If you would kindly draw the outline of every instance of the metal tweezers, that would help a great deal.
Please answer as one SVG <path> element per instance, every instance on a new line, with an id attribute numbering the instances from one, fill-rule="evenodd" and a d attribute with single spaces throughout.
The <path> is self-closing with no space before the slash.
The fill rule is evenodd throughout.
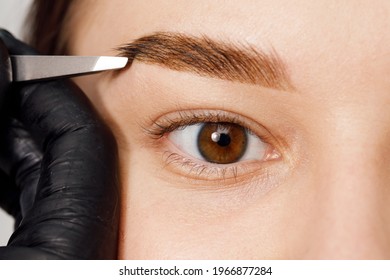
<path id="1" fill-rule="evenodd" d="M 10 55 L 12 74 L 12 81 L 15 82 L 27 81 L 44 80 L 91 74 L 109 70 L 112 70 L 124 68 L 127 64 L 128 58 L 124 57 L 102 56 L 40 56 L 18 55 Z"/>

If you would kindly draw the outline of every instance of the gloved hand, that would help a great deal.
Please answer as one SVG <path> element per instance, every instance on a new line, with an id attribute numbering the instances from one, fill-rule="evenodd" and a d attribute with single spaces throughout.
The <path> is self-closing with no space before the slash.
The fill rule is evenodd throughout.
<path id="1" fill-rule="evenodd" d="M 7 246 L 0 248 L 0 259 L 116 259 L 119 202 L 118 187 L 116 143 L 111 133 L 98 116 L 88 100 L 77 86 L 66 80 L 50 82 L 9 84 L 9 66 L 6 62 L 7 55 L 6 48 L 10 54 L 35 54 L 34 50 L 17 40 L 8 31 L 0 30 L 0 205 L 20 221 Z"/>

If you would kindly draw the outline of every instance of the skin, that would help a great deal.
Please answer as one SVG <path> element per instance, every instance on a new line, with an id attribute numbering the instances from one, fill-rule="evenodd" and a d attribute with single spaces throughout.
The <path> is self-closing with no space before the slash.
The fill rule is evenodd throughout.
<path id="1" fill-rule="evenodd" d="M 289 90 L 279 90 L 233 81 L 205 77 L 136 61 L 122 72 L 80 78 L 76 80 L 114 131 L 119 145 L 122 187 L 122 209 L 120 229 L 119 258 L 131 259 L 390 259 L 390 79 L 390 2 L 386 0 L 268 1 L 111 1 L 87 1 L 79 6 L 70 24 L 72 32 L 68 45 L 72 55 L 115 55 L 113 48 L 158 31 L 179 32 L 196 36 L 203 34 L 217 40 L 246 43 L 266 50 L 274 49 L 284 62 L 294 88 Z M 244 118 L 247 127 L 260 137 L 264 134 L 270 137 L 269 145 L 279 152 L 279 158 L 268 160 L 262 159 L 236 163 L 238 172 L 235 178 L 230 172 L 223 178 L 213 171 L 207 176 L 198 175 L 180 162 L 167 163 L 166 154 L 173 151 L 186 158 L 191 156 L 177 148 L 168 135 L 156 140 L 143 129 L 152 127 L 151 121 L 158 121 L 169 113 L 177 115 L 184 110 L 223 111 Z"/>

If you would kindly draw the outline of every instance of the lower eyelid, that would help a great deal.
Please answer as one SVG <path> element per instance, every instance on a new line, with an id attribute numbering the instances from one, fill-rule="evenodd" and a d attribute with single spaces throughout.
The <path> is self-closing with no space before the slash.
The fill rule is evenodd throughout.
<path id="1" fill-rule="evenodd" d="M 190 159 L 179 154 L 167 150 L 164 154 L 164 160 L 168 166 L 165 166 L 173 168 L 176 173 L 185 174 L 189 178 L 194 180 L 209 181 L 216 181 L 220 182 L 222 180 L 226 182 L 232 179 L 236 182 L 236 181 L 241 175 L 242 171 L 246 169 L 244 165 L 231 164 L 227 166 L 222 167 L 217 164 L 205 163 L 200 162 L 195 159 Z M 179 171 L 177 168 L 183 169 Z"/>
<path id="2" fill-rule="evenodd" d="M 228 164 L 221 164 L 209 163 L 195 158 L 191 158 L 187 155 L 183 155 L 183 153 L 165 137 L 161 139 L 164 151 L 162 155 L 162 159 L 164 163 L 164 168 L 178 175 L 182 176 L 191 181 L 192 184 L 205 184 L 203 183 L 211 184 L 227 186 L 227 185 L 242 184 L 249 181 L 260 180 L 262 181 L 269 176 L 271 168 L 277 163 L 277 160 L 271 160 L 267 162 L 256 160 L 248 160 L 236 163 Z"/>

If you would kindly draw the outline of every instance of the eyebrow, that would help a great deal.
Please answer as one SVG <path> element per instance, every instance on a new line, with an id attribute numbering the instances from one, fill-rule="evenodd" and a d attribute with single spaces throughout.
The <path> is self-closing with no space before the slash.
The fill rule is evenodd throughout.
<path id="1" fill-rule="evenodd" d="M 125 56 L 129 58 L 129 66 L 135 60 L 149 64 L 156 64 L 173 70 L 191 72 L 203 76 L 233 81 L 258 85 L 269 88 L 281 90 L 290 90 L 294 88 L 287 73 L 285 65 L 277 54 L 273 49 L 267 53 L 246 44 L 240 44 L 213 40 L 206 36 L 196 37 L 180 33 L 158 32 L 150 35 L 142 37 L 130 43 L 123 45 L 116 49 L 119 56 Z"/>

